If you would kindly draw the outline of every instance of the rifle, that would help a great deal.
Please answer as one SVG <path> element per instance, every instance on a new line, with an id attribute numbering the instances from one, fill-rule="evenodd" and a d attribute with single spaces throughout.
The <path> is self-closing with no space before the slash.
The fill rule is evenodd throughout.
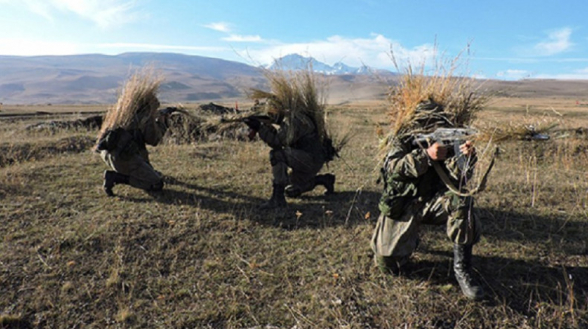
<path id="1" fill-rule="evenodd" d="M 168 116 L 174 113 L 179 111 L 179 109 L 175 107 L 166 107 L 166 108 L 159 110 L 159 114 L 163 116 Z"/>
<path id="2" fill-rule="evenodd" d="M 473 139 L 478 133 L 477 129 L 469 128 L 439 128 L 430 134 L 414 134 L 413 144 L 423 147 L 423 143 L 430 145 L 436 142 L 443 145 L 453 144 L 455 155 L 459 155 L 461 153 L 459 147 L 462 143 L 462 142 Z M 496 150 L 485 173 L 482 176 L 480 184 L 475 188 L 464 193 L 453 185 L 450 179 L 437 162 L 433 162 L 433 167 L 449 190 L 458 195 L 464 197 L 474 195 L 485 188 L 487 177 L 493 166 L 497 151 Z M 459 157 L 457 160 L 457 164 L 461 171 L 464 172 L 468 170 L 468 160 L 464 157 Z"/>
<path id="3" fill-rule="evenodd" d="M 414 135 L 413 144 L 423 147 L 423 144 L 430 145 L 434 144 L 435 142 L 441 145 L 446 146 L 453 145 L 453 152 L 448 153 L 448 156 L 457 155 L 461 155 L 460 146 L 462 143 L 475 137 L 478 133 L 477 129 L 469 128 L 437 128 L 434 132 L 427 134 L 422 133 Z M 458 167 L 463 171 L 466 169 L 468 160 L 463 157 L 458 157 L 457 162 Z"/>
<path id="4" fill-rule="evenodd" d="M 257 129 L 252 126 L 251 122 L 254 121 L 260 122 L 269 125 L 271 125 L 273 121 L 271 117 L 267 115 L 248 115 L 250 116 L 229 119 L 227 118 L 221 118 L 221 123 L 225 123 L 240 122 L 246 123 L 249 127 L 249 132 L 248 137 L 250 141 L 254 139 L 257 133 Z"/>
<path id="5" fill-rule="evenodd" d="M 248 115 L 250 116 L 235 118 L 221 118 L 221 123 L 225 123 L 242 122 L 244 123 L 249 120 L 255 120 L 259 121 L 263 123 L 270 124 L 272 123 L 272 119 L 270 116 L 266 115 Z"/>
<path id="6" fill-rule="evenodd" d="M 413 144 L 417 145 L 421 145 L 423 143 L 432 144 L 436 142 L 442 145 L 455 144 L 459 150 L 459 142 L 468 140 L 474 137 L 478 134 L 478 130 L 471 128 L 437 128 L 434 132 L 427 134 L 421 133 L 414 135 Z"/>

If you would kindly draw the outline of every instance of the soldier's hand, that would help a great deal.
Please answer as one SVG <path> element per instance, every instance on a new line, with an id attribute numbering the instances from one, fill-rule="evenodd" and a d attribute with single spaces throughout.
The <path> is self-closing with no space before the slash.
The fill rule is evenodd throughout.
<path id="1" fill-rule="evenodd" d="M 460 145 L 460 151 L 463 155 L 467 156 L 475 154 L 475 148 L 472 142 L 470 141 L 466 141 L 465 143 Z"/>
<path id="2" fill-rule="evenodd" d="M 249 141 L 255 140 L 254 139 L 257 133 L 257 131 L 253 129 L 248 129 L 248 137 Z"/>
<path id="3" fill-rule="evenodd" d="M 444 146 L 436 142 L 430 146 L 426 151 L 429 157 L 434 161 L 445 160 L 447 155 L 447 148 Z"/>

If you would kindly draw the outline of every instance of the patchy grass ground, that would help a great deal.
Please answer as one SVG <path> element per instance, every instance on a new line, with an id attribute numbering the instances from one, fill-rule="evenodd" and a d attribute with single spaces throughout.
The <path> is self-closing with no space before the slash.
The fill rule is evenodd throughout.
<path id="1" fill-rule="evenodd" d="M 474 250 L 476 267 L 489 295 L 483 302 L 472 302 L 463 297 L 452 273 L 451 245 L 440 227 L 423 227 L 421 246 L 411 261 L 411 271 L 403 276 L 382 275 L 373 267 L 369 242 L 378 213 L 377 204 L 382 186 L 377 186 L 377 127 L 386 121 L 382 105 L 366 106 L 346 105 L 331 109 L 330 121 L 337 123 L 338 130 L 352 129 L 354 135 L 341 157 L 324 170 L 337 174 L 336 195 L 323 198 L 321 188 L 299 199 L 289 199 L 290 207 L 284 211 L 257 211 L 256 206 L 271 195 L 268 148 L 260 142 L 219 141 L 192 145 L 164 145 L 150 149 L 153 165 L 167 176 L 165 192 L 153 195 L 125 186 L 115 187 L 116 198 L 107 198 L 101 189 L 101 176 L 106 167 L 82 142 L 95 137 L 96 131 L 66 131 L 50 136 L 27 133 L 20 122 L 0 122 L 1 150 L 13 150 L 13 161 L 0 163 L 0 328 L 442 328 L 588 328 L 588 285 L 587 140 L 579 138 L 564 138 L 541 142 L 512 141 L 500 145 L 500 154 L 486 190 L 476 200 L 485 230 L 482 240 Z M 546 114 L 506 107 L 495 107 L 480 116 L 484 120 L 517 120 L 529 122 L 546 119 Z M 577 111 L 554 107 L 563 127 L 588 127 L 588 122 Z M 26 145 L 39 151 L 32 158 L 17 152 Z M 68 138 L 77 141 L 76 148 L 58 147 Z"/>

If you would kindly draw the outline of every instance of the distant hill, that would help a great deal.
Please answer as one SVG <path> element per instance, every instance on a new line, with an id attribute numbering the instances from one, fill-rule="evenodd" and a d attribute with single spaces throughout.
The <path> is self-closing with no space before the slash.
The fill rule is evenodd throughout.
<path id="1" fill-rule="evenodd" d="M 237 62 L 213 58 L 170 53 L 126 53 L 114 56 L 94 54 L 63 56 L 0 56 L 0 102 L 7 104 L 110 104 L 116 101 L 118 91 L 133 70 L 150 64 L 164 75 L 165 80 L 160 89 L 160 98 L 162 102 L 174 103 L 189 102 L 202 102 L 244 99 L 251 88 L 267 89 L 267 82 L 263 74 L 264 69 Z M 295 69 L 306 68 L 310 62 L 316 73 L 327 75 L 329 103 L 340 103 L 358 100 L 384 99 L 389 86 L 398 81 L 398 76 L 390 71 L 376 70 L 365 66 L 357 68 L 341 63 L 328 65 L 313 58 L 296 55 L 288 55 L 276 61 L 270 68 Z M 516 97 L 547 97 L 552 96 L 583 97 L 588 87 L 588 81 L 529 80 L 508 82 L 492 80 L 485 83 L 485 88 L 503 96 Z"/>
<path id="2" fill-rule="evenodd" d="M 252 87 L 262 87 L 265 81 L 259 69 L 245 64 L 207 57 L 160 53 L 126 53 L 116 56 L 98 55 L 48 56 L 25 57 L 11 56 L 0 56 L 0 102 L 25 104 L 66 103 L 113 103 L 122 84 L 133 70 L 148 65 L 153 66 L 164 75 L 165 81 L 161 88 L 161 100 L 178 101 L 197 101 L 203 99 L 218 99 L 241 96 L 246 89 Z"/>

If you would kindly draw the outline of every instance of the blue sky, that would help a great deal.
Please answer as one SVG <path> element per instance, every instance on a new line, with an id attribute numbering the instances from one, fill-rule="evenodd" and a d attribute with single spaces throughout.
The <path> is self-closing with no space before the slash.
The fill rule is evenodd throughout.
<path id="1" fill-rule="evenodd" d="M 374 68 L 397 70 L 391 58 L 391 48 L 402 70 L 406 62 L 417 68 L 428 58 L 455 58 L 461 51 L 470 50 L 459 57 L 467 64 L 464 73 L 481 77 L 513 80 L 527 78 L 588 79 L 588 1 L 584 0 L 353 0 L 266 0 L 229 1 L 219 0 L 0 0 L 0 55 L 60 55 L 97 53 L 113 55 L 133 51 L 171 52 L 219 58 L 255 65 L 269 64 L 274 59 L 293 53 L 309 56 L 331 65 L 339 61 L 351 66 L 367 65 Z"/>

